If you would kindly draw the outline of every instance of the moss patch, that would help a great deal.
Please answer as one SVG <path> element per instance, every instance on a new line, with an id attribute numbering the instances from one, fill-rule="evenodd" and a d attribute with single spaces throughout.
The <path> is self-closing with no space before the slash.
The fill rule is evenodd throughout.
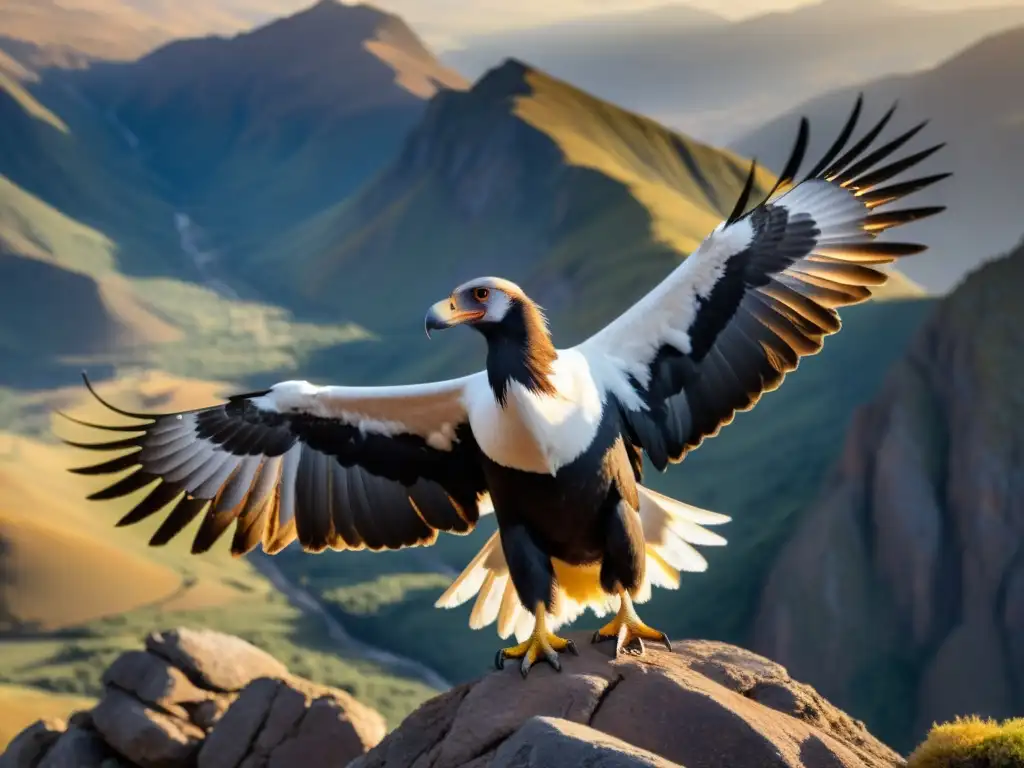
<path id="1" fill-rule="evenodd" d="M 1011 719 L 1000 723 L 995 720 L 973 717 L 959 718 L 952 722 L 934 726 L 925 742 L 921 744 L 909 758 L 908 768 L 1017 768 L 1024 765 L 1024 718 Z"/>

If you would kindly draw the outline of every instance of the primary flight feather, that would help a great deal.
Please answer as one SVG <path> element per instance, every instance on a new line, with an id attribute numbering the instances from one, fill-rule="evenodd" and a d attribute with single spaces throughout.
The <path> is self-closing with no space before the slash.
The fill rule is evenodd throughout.
<path id="1" fill-rule="evenodd" d="M 450 608 L 476 597 L 469 622 L 474 629 L 495 623 L 502 638 L 515 634 L 519 643 L 498 652 L 497 662 L 519 657 L 523 674 L 540 658 L 559 668 L 558 652 L 576 649 L 554 632 L 586 610 L 616 613 L 593 639 L 616 639 L 616 651 L 632 641 L 669 639 L 640 620 L 633 605 L 650 599 L 651 587 L 677 588 L 681 573 L 707 567 L 695 546 L 723 545 L 726 541 L 706 528 L 730 519 L 658 494 L 642 485 L 643 456 L 662 471 L 758 401 L 841 326 L 836 308 L 863 301 L 888 277 L 878 266 L 925 249 L 925 245 L 877 240 L 882 231 L 935 214 L 941 207 L 888 209 L 890 204 L 949 175 L 939 174 L 886 184 L 941 148 L 941 144 L 894 161 L 890 157 L 924 126 L 917 126 L 874 149 L 894 110 L 847 149 L 863 105 L 859 98 L 839 137 L 804 179 L 795 181 L 809 140 L 807 120 L 802 121 L 790 159 L 768 198 L 749 209 L 755 167 L 731 213 L 671 274 L 613 322 L 574 348 L 555 349 L 540 308 L 512 282 L 493 277 L 471 280 L 431 307 L 425 318 L 426 333 L 460 325 L 472 327 L 487 339 L 487 368 L 472 375 L 429 384 L 383 387 L 316 386 L 304 381 L 283 381 L 266 390 L 233 396 L 221 405 L 180 413 L 138 414 L 103 403 L 136 425 L 85 425 L 124 436 L 98 444 L 70 443 L 81 449 L 118 452 L 110 461 L 72 471 L 90 476 L 134 471 L 89 498 L 110 499 L 150 489 L 119 525 L 134 524 L 174 504 L 150 542 L 163 545 L 202 515 L 191 551 L 206 552 L 233 525 L 231 551 L 241 555 L 260 545 L 272 555 L 296 540 L 307 551 L 398 548 L 432 544 L 440 532 L 468 534 L 482 515 L 494 512 L 499 528 L 436 604 Z"/>

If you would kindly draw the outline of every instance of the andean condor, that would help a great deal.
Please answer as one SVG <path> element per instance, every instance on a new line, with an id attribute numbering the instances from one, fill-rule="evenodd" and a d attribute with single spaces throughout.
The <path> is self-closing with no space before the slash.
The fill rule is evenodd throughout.
<path id="1" fill-rule="evenodd" d="M 941 207 L 887 209 L 888 205 L 949 175 L 943 174 L 885 183 L 932 155 L 942 144 L 893 161 L 889 158 L 922 128 L 922 124 L 873 149 L 893 110 L 846 151 L 863 104 L 859 98 L 837 140 L 803 180 L 795 181 L 809 138 L 804 119 L 791 156 L 769 197 L 747 212 L 754 181 L 754 166 L 731 215 L 663 281 L 606 327 L 574 348 L 555 349 L 540 308 L 513 283 L 493 277 L 471 280 L 431 307 L 424 320 L 428 332 L 464 324 L 480 332 L 488 345 L 485 371 L 437 383 L 382 387 L 321 386 L 288 380 L 261 392 L 237 395 L 216 406 L 178 413 L 146 414 L 109 409 L 138 421 L 135 425 L 86 425 L 123 434 L 122 440 L 74 446 L 120 454 L 113 459 L 74 471 L 91 476 L 135 470 L 89 498 L 103 500 L 152 489 L 118 524 L 134 524 L 175 503 L 150 543 L 162 545 L 202 514 L 192 552 L 206 552 L 233 523 L 232 552 L 243 554 L 260 545 L 272 555 L 297 539 L 305 550 L 390 549 L 433 544 L 439 531 L 465 534 L 493 510 L 499 528 L 436 604 L 449 609 L 477 595 L 469 625 L 477 629 L 496 621 L 502 639 L 514 633 L 520 644 L 498 651 L 497 662 L 520 657 L 523 675 L 540 658 L 559 668 L 559 652 L 576 648 L 553 632 L 589 609 L 616 614 L 593 638 L 616 638 L 616 652 L 631 641 L 668 639 L 641 621 L 633 606 L 649 599 L 652 585 L 677 588 L 681 571 L 702 571 L 707 564 L 692 545 L 722 545 L 725 540 L 704 528 L 730 519 L 665 497 L 641 485 L 643 456 L 662 471 L 758 401 L 841 326 L 836 308 L 866 300 L 888 277 L 878 266 L 925 249 L 923 245 L 876 240 L 882 231 L 938 213 Z"/>

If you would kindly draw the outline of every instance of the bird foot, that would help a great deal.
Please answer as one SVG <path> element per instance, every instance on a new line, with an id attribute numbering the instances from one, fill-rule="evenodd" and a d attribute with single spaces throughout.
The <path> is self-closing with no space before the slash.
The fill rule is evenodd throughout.
<path id="1" fill-rule="evenodd" d="M 596 643 L 612 639 L 616 639 L 615 656 L 620 655 L 623 651 L 635 655 L 643 655 L 644 649 L 643 639 L 663 643 L 670 652 L 672 649 L 671 642 L 665 633 L 648 626 L 638 617 L 630 604 L 623 602 L 623 606 L 612 620 L 593 634 L 592 643 Z"/>
<path id="2" fill-rule="evenodd" d="M 574 642 L 557 636 L 543 629 L 539 631 L 535 629 L 531 637 L 522 643 L 498 651 L 495 660 L 495 667 L 503 670 L 505 659 L 522 658 L 520 668 L 522 676 L 526 677 L 531 667 L 538 661 L 543 659 L 557 671 L 561 670 L 559 653 L 567 650 L 575 655 L 580 655 Z"/>

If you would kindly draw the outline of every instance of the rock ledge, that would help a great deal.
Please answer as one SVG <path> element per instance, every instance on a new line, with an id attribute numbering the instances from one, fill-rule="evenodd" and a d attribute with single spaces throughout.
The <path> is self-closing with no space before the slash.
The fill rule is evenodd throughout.
<path id="1" fill-rule="evenodd" d="M 610 644 L 590 645 L 588 634 L 570 633 L 581 652 L 580 657 L 565 656 L 561 674 L 542 664 L 534 668 L 525 682 L 515 665 L 456 688 L 426 703 L 371 751 L 355 760 L 349 768 L 542 768 L 572 764 L 596 768 L 658 767 L 717 768 L 877 768 L 906 765 L 904 759 L 869 734 L 863 724 L 834 707 L 808 686 L 792 680 L 782 666 L 747 651 L 720 643 L 697 641 L 676 642 L 673 653 L 648 644 L 646 656 L 611 659 Z"/>

